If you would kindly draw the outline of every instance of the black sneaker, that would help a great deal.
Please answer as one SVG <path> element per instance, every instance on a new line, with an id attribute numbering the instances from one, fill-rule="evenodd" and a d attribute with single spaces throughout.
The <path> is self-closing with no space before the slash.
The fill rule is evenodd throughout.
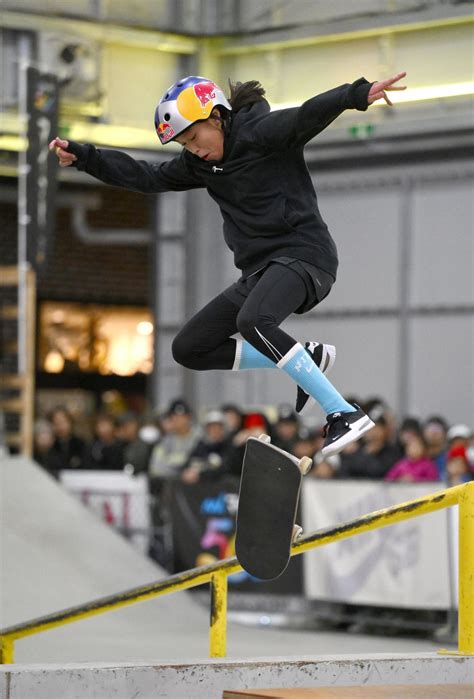
<path id="1" fill-rule="evenodd" d="M 335 346 L 311 341 L 304 344 L 306 350 L 320 370 L 325 374 L 329 372 L 335 362 L 336 354 L 336 350 Z M 297 413 L 301 413 L 305 409 L 309 409 L 315 402 L 313 398 L 300 387 L 297 387 L 296 410 Z"/>
<path id="2" fill-rule="evenodd" d="M 376 425 L 370 418 L 360 407 L 354 404 L 356 410 L 352 412 L 336 412 L 327 416 L 327 423 L 324 429 L 323 435 L 325 438 L 325 443 L 321 453 L 326 457 L 337 453 L 350 443 L 357 440 L 366 432 Z"/>

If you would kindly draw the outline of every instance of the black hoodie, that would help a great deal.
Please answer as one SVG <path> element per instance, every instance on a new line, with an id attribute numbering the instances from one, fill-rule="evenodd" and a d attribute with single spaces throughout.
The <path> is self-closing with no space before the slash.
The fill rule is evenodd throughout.
<path id="1" fill-rule="evenodd" d="M 371 85 L 364 77 L 351 84 L 345 84 L 309 99 L 299 107 L 271 112 L 267 101 L 260 101 L 242 108 L 232 115 L 231 123 L 225 134 L 223 159 L 219 161 L 206 161 L 185 150 L 174 159 L 160 163 L 138 161 L 119 151 L 97 149 L 93 146 L 70 142 L 68 150 L 77 156 L 76 166 L 106 183 L 145 193 L 176 191 L 205 187 L 220 208 L 224 221 L 224 239 L 234 254 L 235 264 L 246 277 L 276 257 L 285 256 L 305 261 L 323 269 L 335 278 L 338 264 L 336 247 L 319 212 L 316 194 L 303 155 L 304 145 L 324 129 L 346 109 L 354 108 L 364 112 L 368 107 L 368 95 Z"/>

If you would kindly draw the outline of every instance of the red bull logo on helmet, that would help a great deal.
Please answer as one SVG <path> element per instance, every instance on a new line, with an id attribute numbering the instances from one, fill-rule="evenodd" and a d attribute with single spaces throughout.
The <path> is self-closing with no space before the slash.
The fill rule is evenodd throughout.
<path id="1" fill-rule="evenodd" d="M 201 105 L 203 108 L 212 100 L 216 98 L 215 90 L 218 86 L 212 82 L 206 82 L 204 83 L 199 83 L 195 84 L 193 88 L 195 94 L 199 100 Z"/>
<path id="2" fill-rule="evenodd" d="M 159 123 L 156 129 L 158 135 L 162 143 L 164 143 L 172 139 L 175 133 L 172 127 L 167 123 Z"/>

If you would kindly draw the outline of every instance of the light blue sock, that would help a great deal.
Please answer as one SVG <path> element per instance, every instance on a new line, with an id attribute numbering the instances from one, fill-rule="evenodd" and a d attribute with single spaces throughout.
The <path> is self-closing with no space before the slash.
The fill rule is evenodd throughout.
<path id="1" fill-rule="evenodd" d="M 233 368 L 233 370 L 238 370 L 260 368 L 277 368 L 276 358 L 274 362 L 259 351 L 246 341 L 241 339 L 236 339 L 236 353 Z"/>
<path id="2" fill-rule="evenodd" d="M 300 343 L 296 343 L 282 359 L 278 362 L 277 366 L 290 376 L 301 388 L 318 402 L 327 415 L 336 412 L 350 412 L 355 411 L 355 408 L 347 402 L 323 374 Z"/>

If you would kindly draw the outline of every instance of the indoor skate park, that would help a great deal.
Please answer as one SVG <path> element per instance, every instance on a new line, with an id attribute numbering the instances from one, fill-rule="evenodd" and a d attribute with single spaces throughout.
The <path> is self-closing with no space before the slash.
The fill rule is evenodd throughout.
<path id="1" fill-rule="evenodd" d="M 472 697 L 474 692 L 474 456 L 473 3 L 450 0 L 318 0 L 135 0 L 134 4 L 120 0 L 1 0 L 0 189 L 0 699 L 168 699 Z M 185 122 L 176 142 L 154 117 L 157 106 L 185 76 L 206 76 L 194 91 L 204 110 L 220 88 L 230 98 L 229 83 L 259 81 L 269 105 L 260 155 L 265 156 L 273 118 L 339 86 L 385 81 L 403 72 L 402 89 L 391 91 L 367 104 L 345 102 L 330 117 L 316 109 L 317 133 L 306 141 L 304 158 L 322 219 L 338 248 L 337 282 L 319 305 L 287 316 L 280 326 L 289 337 L 338 350 L 319 365 L 348 402 L 360 406 L 374 425 L 361 438 L 328 455 L 325 411 L 317 403 L 297 412 L 302 388 L 274 362 L 244 366 L 241 355 L 227 365 L 204 371 L 180 364 L 175 339 L 187 321 L 241 277 L 229 239 L 227 198 L 248 212 L 269 182 L 250 182 L 248 160 L 237 172 L 238 181 L 218 198 L 211 185 L 177 184 L 175 192 L 124 185 L 105 168 L 93 172 L 94 154 L 118 151 L 157 169 L 193 148 L 182 136 L 210 117 Z M 302 479 L 295 521 L 303 530 L 292 542 L 290 564 L 276 579 L 261 580 L 241 567 L 235 545 L 241 474 L 247 440 L 263 436 L 298 461 L 309 456 L 311 469 Z M 238 111 L 225 124 L 224 156 L 207 165 L 210 177 L 225 178 Z M 282 192 L 274 202 L 295 237 L 304 221 Z M 259 555 L 264 558 L 279 542 L 267 535 Z M 276 148 L 288 154 L 288 169 L 292 152 L 283 132 Z M 255 227 L 253 239 L 268 240 L 272 233 Z M 95 145 L 84 161 L 77 143 Z M 245 337 L 231 340 L 244 354 Z M 241 142 L 251 142 L 252 121 Z"/>

